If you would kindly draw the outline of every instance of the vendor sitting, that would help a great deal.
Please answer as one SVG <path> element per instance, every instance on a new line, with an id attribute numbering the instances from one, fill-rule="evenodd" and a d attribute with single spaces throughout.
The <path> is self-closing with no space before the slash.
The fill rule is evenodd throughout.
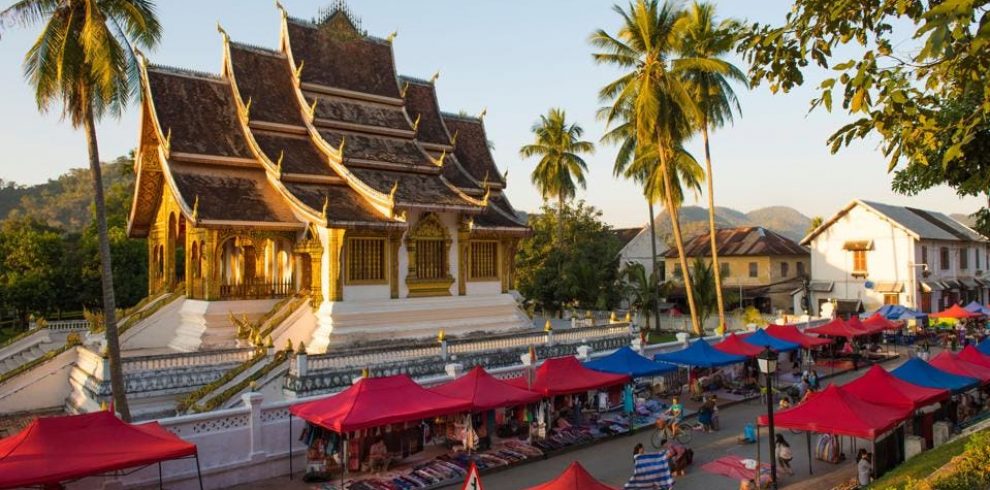
<path id="1" fill-rule="evenodd" d="M 387 447 L 383 439 L 379 439 L 370 447 L 368 459 L 370 471 L 377 473 L 383 471 L 387 471 L 391 460 Z"/>

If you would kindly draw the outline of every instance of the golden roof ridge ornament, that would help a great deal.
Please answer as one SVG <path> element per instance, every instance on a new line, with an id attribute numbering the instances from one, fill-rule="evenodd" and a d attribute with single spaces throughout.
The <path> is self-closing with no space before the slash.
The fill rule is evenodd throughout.
<path id="1" fill-rule="evenodd" d="M 433 163 L 438 167 L 442 168 L 445 164 L 445 157 L 447 156 L 447 152 L 445 148 L 439 158 L 433 160 Z"/>
<path id="2" fill-rule="evenodd" d="M 310 122 L 312 122 L 316 117 L 316 108 L 319 101 L 319 98 L 314 98 L 314 99 L 309 109 Z"/>
<path id="3" fill-rule="evenodd" d="M 253 96 L 249 96 L 249 97 L 243 108 L 243 114 L 245 119 L 250 119 L 250 111 L 253 101 Z"/>
<path id="4" fill-rule="evenodd" d="M 229 41 L 229 37 L 227 33 L 218 20 L 216 26 L 217 30 L 221 35 L 224 41 L 225 42 Z"/>
<path id="5" fill-rule="evenodd" d="M 415 121 L 413 121 L 413 123 L 412 127 L 414 131 L 418 131 L 418 126 L 421 120 L 421 114 L 417 114 Z"/>
<path id="6" fill-rule="evenodd" d="M 172 131 L 170 127 L 169 127 L 166 134 L 164 144 L 165 153 L 170 154 Z"/>
<path id="7" fill-rule="evenodd" d="M 393 43 L 398 34 L 397 30 L 394 30 L 386 37 L 386 41 L 391 44 L 392 43 Z"/>
<path id="8" fill-rule="evenodd" d="M 276 8 L 280 11 L 283 17 L 287 17 L 287 15 L 288 15 L 286 10 L 279 0 L 276 0 L 275 3 Z"/>
<path id="9" fill-rule="evenodd" d="M 199 195 L 197 194 L 195 198 L 195 199 L 192 211 L 192 221 L 194 222 L 198 222 L 199 202 Z"/>
<path id="10" fill-rule="evenodd" d="M 393 185 L 391 189 L 390 188 L 389 197 L 390 201 L 395 202 L 395 197 L 397 193 L 399 185 L 399 181 L 397 180 L 396 180 Z"/>
<path id="11" fill-rule="evenodd" d="M 276 169 L 277 176 L 280 180 L 282 176 L 282 171 L 283 167 L 282 167 L 284 156 L 284 149 L 279 151 L 281 152 L 280 153 L 278 159 L 277 158 Z"/>
<path id="12" fill-rule="evenodd" d="M 438 79 L 440 75 L 440 70 L 436 70 L 429 80 L 430 84 L 435 84 Z"/>
<path id="13" fill-rule="evenodd" d="M 294 75 L 297 80 L 301 80 L 301 74 L 305 65 L 305 60 L 301 60 L 298 67 L 296 69 L 294 73 Z"/>
<path id="14" fill-rule="evenodd" d="M 487 107 L 485 107 L 479 114 L 477 117 L 479 120 L 483 120 L 484 118 L 487 114 Z"/>
<path id="15" fill-rule="evenodd" d="M 327 215 L 329 202 L 328 195 L 325 195 L 324 198 L 321 214 L 323 220 L 326 221 L 327 219 Z"/>
<path id="16" fill-rule="evenodd" d="M 344 152 L 346 140 L 346 135 L 342 135 L 340 144 L 337 150 L 338 152 L 341 156 L 341 158 L 343 158 L 343 154 Z"/>
<path id="17" fill-rule="evenodd" d="M 507 182 L 508 178 L 509 171 L 508 166 L 502 175 L 503 181 Z"/>
<path id="18" fill-rule="evenodd" d="M 400 90 L 400 96 L 401 98 L 405 98 L 410 84 L 408 81 L 405 81 L 402 86 Z"/>
<path id="19" fill-rule="evenodd" d="M 459 130 L 455 130 L 450 140 L 451 142 L 451 146 L 457 147 L 456 146 L 457 138 L 458 138 Z"/>

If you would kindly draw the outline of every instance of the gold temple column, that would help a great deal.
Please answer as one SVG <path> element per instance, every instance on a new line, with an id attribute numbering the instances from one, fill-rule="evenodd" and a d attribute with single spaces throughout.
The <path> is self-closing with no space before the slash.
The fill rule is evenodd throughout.
<path id="1" fill-rule="evenodd" d="M 470 232 L 463 225 L 458 234 L 458 243 L 457 247 L 458 253 L 458 273 L 457 277 L 458 287 L 458 294 L 462 296 L 466 295 L 466 286 L 468 277 L 468 273 L 470 248 Z"/>
<path id="2" fill-rule="evenodd" d="M 387 242 L 388 265 L 389 269 L 388 274 L 390 290 L 390 295 L 391 299 L 395 299 L 399 298 L 399 252 L 401 245 L 401 240 L 402 232 L 392 232 L 388 234 Z"/>
<path id="3" fill-rule="evenodd" d="M 205 243 L 200 252 L 202 256 L 201 260 L 203 264 L 201 298 L 207 300 L 214 300 L 219 299 L 220 280 L 219 273 L 219 264 L 218 264 L 220 253 L 218 249 L 218 232 L 209 229 L 203 231 L 205 238 Z"/>
<path id="4" fill-rule="evenodd" d="M 343 301 L 343 249 L 345 241 L 345 230 L 341 229 L 328 229 L 329 269 L 328 279 L 329 293 L 328 301 Z"/>
<path id="5" fill-rule="evenodd" d="M 321 265 L 322 267 L 322 248 L 318 246 L 312 248 L 309 253 L 311 284 L 310 288 L 311 294 L 311 306 L 318 307 L 323 301 Z"/>

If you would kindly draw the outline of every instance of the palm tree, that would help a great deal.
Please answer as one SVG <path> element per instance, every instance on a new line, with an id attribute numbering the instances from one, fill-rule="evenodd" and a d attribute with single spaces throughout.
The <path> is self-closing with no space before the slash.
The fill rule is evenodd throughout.
<path id="1" fill-rule="evenodd" d="M 690 133 L 698 111 L 685 84 L 681 82 L 680 73 L 686 70 L 698 68 L 698 60 L 671 59 L 675 52 L 675 40 L 680 36 L 677 30 L 682 13 L 675 6 L 665 3 L 661 6 L 657 0 L 639 0 L 628 6 L 628 11 L 617 5 L 612 8 L 624 21 L 615 37 L 601 29 L 592 35 L 590 42 L 602 51 L 593 55 L 596 62 L 615 65 L 629 71 L 601 89 L 598 95 L 601 99 L 612 103 L 613 110 L 606 118 L 613 122 L 626 107 L 633 112 L 632 120 L 638 142 L 654 141 L 650 151 L 638 153 L 635 158 L 645 165 L 658 164 L 656 171 L 648 173 L 655 189 L 660 182 L 663 189 L 677 189 L 673 182 L 675 172 L 671 170 L 680 144 Z M 663 192 L 666 210 L 670 216 L 676 245 L 686 285 L 690 284 L 689 273 L 678 216 L 679 209 L 674 200 L 674 192 Z M 694 332 L 699 335 L 703 333 L 698 318 L 693 293 L 688 285 L 685 289 Z"/>
<path id="2" fill-rule="evenodd" d="M 523 146 L 520 150 L 520 155 L 524 158 L 539 156 L 540 160 L 531 175 L 532 182 L 539 190 L 544 200 L 553 197 L 557 199 L 558 209 L 558 243 L 563 243 L 563 216 L 566 200 L 574 198 L 578 184 L 582 189 L 586 187 L 585 173 L 588 167 L 581 154 L 594 152 L 594 144 L 588 141 L 581 140 L 584 130 L 577 123 L 567 123 L 565 111 L 558 108 L 551 108 L 546 115 L 541 115 L 539 121 L 531 128 L 536 137 L 534 143 Z"/>
<path id="3" fill-rule="evenodd" d="M 720 271 L 717 247 L 715 220 L 715 204 L 713 186 L 713 175 L 709 143 L 709 128 L 720 127 L 733 120 L 733 111 L 742 111 L 729 81 L 746 83 L 746 77 L 743 72 L 722 58 L 734 48 L 741 28 L 739 23 L 731 18 L 716 22 L 715 5 L 695 1 L 680 20 L 678 30 L 680 34 L 678 50 L 683 59 L 692 59 L 698 68 L 684 71 L 682 76 L 697 106 L 700 120 L 696 123 L 702 134 L 704 145 L 708 203 L 709 233 L 713 267 Z M 723 329 L 725 325 L 725 311 L 720 274 L 714 274 L 719 324 Z"/>
<path id="4" fill-rule="evenodd" d="M 86 136 L 93 187 L 100 255 L 106 342 L 110 360 L 112 389 L 116 410 L 125 421 L 130 420 L 120 359 L 120 352 L 115 313 L 115 301 L 102 179 L 95 122 L 106 114 L 119 115 L 136 89 L 137 63 L 134 53 L 134 45 L 151 49 L 158 43 L 161 31 L 152 2 L 147 0 L 20 0 L 0 13 L 0 26 L 16 25 L 27 26 L 45 24 L 42 32 L 25 56 L 24 69 L 26 77 L 35 90 L 36 101 L 41 112 L 45 112 L 57 103 L 61 103 L 63 117 L 69 119 L 74 128 L 82 127 Z"/>
<path id="5" fill-rule="evenodd" d="M 650 332 L 650 313 L 658 313 L 659 299 L 663 283 L 656 271 L 647 274 L 646 269 L 642 264 L 630 262 L 622 271 L 621 279 L 623 290 L 623 295 L 629 302 L 630 307 L 642 313 L 646 323 L 645 330 Z"/>

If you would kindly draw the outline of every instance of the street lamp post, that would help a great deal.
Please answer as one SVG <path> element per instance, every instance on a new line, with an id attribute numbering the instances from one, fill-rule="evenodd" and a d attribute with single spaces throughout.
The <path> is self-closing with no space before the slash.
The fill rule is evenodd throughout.
<path id="1" fill-rule="evenodd" d="M 776 371 L 777 365 L 778 355 L 768 347 L 757 357 L 760 371 L 765 375 L 767 388 L 766 393 L 768 426 L 769 432 L 769 445 L 771 486 L 775 490 L 778 488 L 777 481 L 775 439 L 775 431 L 773 415 L 774 411 L 774 406 L 772 382 L 772 377 Z"/>

